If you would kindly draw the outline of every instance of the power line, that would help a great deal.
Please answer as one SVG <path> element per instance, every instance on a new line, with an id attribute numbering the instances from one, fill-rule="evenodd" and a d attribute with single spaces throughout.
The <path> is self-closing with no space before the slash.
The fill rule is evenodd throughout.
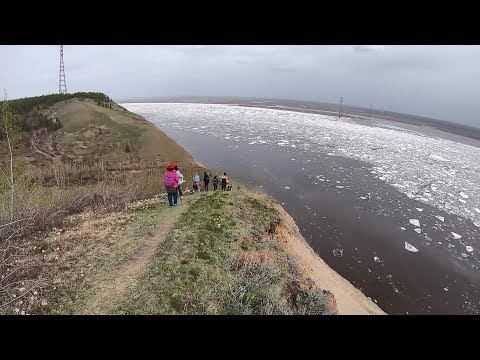
<path id="1" fill-rule="evenodd" d="M 342 114 L 343 108 L 343 97 L 341 97 L 340 100 L 339 109 L 338 118 L 340 119 Z"/>
<path id="2" fill-rule="evenodd" d="M 67 88 L 66 84 L 64 67 L 63 52 L 63 45 L 60 45 L 60 66 L 59 85 L 59 93 L 62 94 L 67 94 Z"/>

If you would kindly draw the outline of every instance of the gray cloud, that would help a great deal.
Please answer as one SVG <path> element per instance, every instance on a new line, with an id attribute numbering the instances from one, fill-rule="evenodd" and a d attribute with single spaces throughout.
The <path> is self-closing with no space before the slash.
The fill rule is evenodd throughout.
<path id="1" fill-rule="evenodd" d="M 378 45 L 332 46 L 270 46 L 264 45 L 218 46 L 205 45 L 179 46 L 64 46 L 66 78 L 69 91 L 102 91 L 116 99 L 180 95 L 206 95 L 274 97 L 337 103 L 342 95 L 346 104 L 368 107 L 371 103 L 377 109 L 409 113 L 480 126 L 477 105 L 480 88 L 480 46 L 384 46 Z M 0 87 L 8 90 L 9 96 L 13 98 L 58 92 L 58 46 L 0 46 Z"/>
<path id="2" fill-rule="evenodd" d="M 356 45 L 354 46 L 353 47 L 354 51 L 359 52 L 364 52 L 379 51 L 383 50 L 385 47 L 382 45 Z"/>

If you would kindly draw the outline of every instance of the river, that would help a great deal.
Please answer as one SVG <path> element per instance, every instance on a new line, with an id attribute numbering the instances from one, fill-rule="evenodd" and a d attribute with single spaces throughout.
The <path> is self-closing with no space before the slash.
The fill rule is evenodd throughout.
<path id="1" fill-rule="evenodd" d="M 251 188 L 273 195 L 293 217 L 306 240 L 325 262 L 374 301 L 388 314 L 478 314 L 480 299 L 480 192 L 478 188 L 480 169 L 480 143 L 429 128 L 378 120 L 369 121 L 279 110 L 210 104 L 167 104 L 127 103 L 122 106 L 145 117 L 177 142 L 208 168 L 223 172 Z"/>

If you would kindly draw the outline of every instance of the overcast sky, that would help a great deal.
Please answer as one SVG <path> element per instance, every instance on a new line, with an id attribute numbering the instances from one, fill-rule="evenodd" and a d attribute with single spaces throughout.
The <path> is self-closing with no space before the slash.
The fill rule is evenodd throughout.
<path id="1" fill-rule="evenodd" d="M 186 95 L 205 96 L 210 95 L 272 97 L 337 103 L 341 95 L 345 104 L 369 107 L 372 103 L 374 108 L 427 116 L 472 125 L 480 126 L 479 106 L 480 92 L 480 46 L 319 46 L 138 46 L 93 46 L 65 45 L 64 56 L 68 92 L 85 91 L 102 91 L 116 100 L 132 99 L 141 97 Z M 59 46 L 0 46 L 0 88 L 6 88 L 10 99 L 58 92 Z"/>

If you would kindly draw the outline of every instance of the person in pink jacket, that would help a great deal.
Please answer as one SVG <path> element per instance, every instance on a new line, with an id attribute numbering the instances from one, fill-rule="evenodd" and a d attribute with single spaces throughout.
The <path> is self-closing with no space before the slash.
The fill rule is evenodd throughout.
<path id="1" fill-rule="evenodd" d="M 169 204 L 171 207 L 177 205 L 178 195 L 179 176 L 175 170 L 174 166 L 168 165 L 167 170 L 164 175 L 164 184 L 166 188 Z"/>

